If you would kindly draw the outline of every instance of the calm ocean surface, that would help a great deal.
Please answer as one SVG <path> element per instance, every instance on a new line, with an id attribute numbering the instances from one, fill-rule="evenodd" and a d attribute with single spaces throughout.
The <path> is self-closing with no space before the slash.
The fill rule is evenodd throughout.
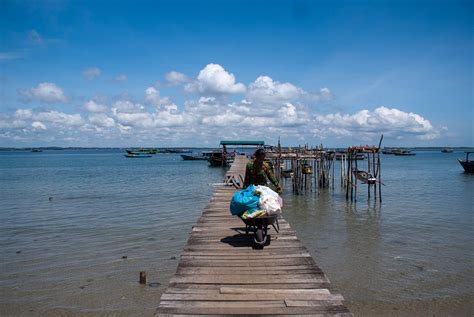
<path id="1" fill-rule="evenodd" d="M 224 169 L 211 168 L 203 161 L 182 161 L 179 155 L 160 154 L 148 159 L 127 159 L 117 150 L 13 152 L 0 153 L 0 315 L 52 315 L 115 312 L 123 314 L 153 313 L 159 302 L 159 297 L 176 268 L 181 250 L 192 227 L 212 193 L 211 183 L 223 181 Z M 382 156 L 383 204 L 367 203 L 364 190 L 360 190 L 357 204 L 349 204 L 337 183 L 335 189 L 298 196 L 291 195 L 291 182 L 286 183 L 284 215 L 327 275 L 336 289 L 344 295 L 348 303 L 381 302 L 397 303 L 412 300 L 435 300 L 439 298 L 474 298 L 474 175 L 464 174 L 457 160 L 463 153 L 418 152 L 412 157 Z M 138 285 L 138 275 L 141 270 L 147 271 L 150 286 Z"/>

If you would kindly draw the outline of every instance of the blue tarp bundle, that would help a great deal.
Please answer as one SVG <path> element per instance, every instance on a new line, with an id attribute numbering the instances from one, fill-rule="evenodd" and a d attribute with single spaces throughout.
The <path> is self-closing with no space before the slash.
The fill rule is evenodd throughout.
<path id="1" fill-rule="evenodd" d="M 257 209 L 259 201 L 259 196 L 255 195 L 254 192 L 255 190 L 254 185 L 250 185 L 245 189 L 238 191 L 233 197 L 230 204 L 230 210 L 232 215 L 236 215 L 240 216 L 246 211 L 253 211 Z"/>

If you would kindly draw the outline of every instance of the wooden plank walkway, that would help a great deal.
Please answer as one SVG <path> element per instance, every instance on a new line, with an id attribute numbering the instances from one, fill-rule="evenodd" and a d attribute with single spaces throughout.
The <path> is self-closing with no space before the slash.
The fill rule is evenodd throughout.
<path id="1" fill-rule="evenodd" d="M 245 236 L 245 226 L 239 218 L 230 215 L 229 204 L 232 196 L 237 189 L 233 186 L 220 186 L 215 189 L 213 196 L 193 229 L 181 256 L 177 271 L 163 295 L 155 316 L 208 315 L 266 315 L 353 316 L 342 302 L 344 297 L 329 292 L 329 281 L 297 237 L 295 232 L 284 219 L 280 218 L 280 230 L 278 234 L 271 228 L 271 243 L 262 250 L 253 248 L 253 235 Z M 226 180 L 232 178 L 236 180 L 243 179 L 247 158 L 238 156 L 225 176 Z"/>

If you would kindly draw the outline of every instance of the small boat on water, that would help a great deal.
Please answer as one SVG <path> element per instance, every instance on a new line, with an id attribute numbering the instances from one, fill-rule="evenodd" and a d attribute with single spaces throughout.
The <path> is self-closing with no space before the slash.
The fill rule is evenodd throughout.
<path id="1" fill-rule="evenodd" d="M 182 159 L 186 161 L 191 161 L 206 160 L 209 158 L 205 156 L 201 154 L 202 155 L 191 155 L 181 154 Z"/>
<path id="2" fill-rule="evenodd" d="M 125 151 L 129 154 L 157 154 L 159 151 L 156 149 L 135 149 L 133 150 L 127 150 Z"/>
<path id="3" fill-rule="evenodd" d="M 283 170 L 282 169 L 281 174 L 284 178 L 289 178 L 294 176 L 294 173 L 292 169 L 285 169 L 287 170 Z"/>
<path id="4" fill-rule="evenodd" d="M 173 154 L 179 154 L 188 153 L 192 153 L 192 150 L 188 149 L 175 149 L 169 148 L 167 149 L 162 149 L 161 151 L 162 153 Z"/>
<path id="5" fill-rule="evenodd" d="M 354 169 L 354 171 L 353 171 L 357 178 L 358 179 L 363 183 L 368 184 L 375 184 L 376 182 L 376 178 L 371 174 L 367 172 L 362 170 L 358 170 Z"/>
<path id="6" fill-rule="evenodd" d="M 31 152 L 36 153 L 42 152 L 42 150 L 40 149 L 32 149 Z"/>
<path id="7" fill-rule="evenodd" d="M 153 156 L 150 154 L 138 154 L 134 153 L 132 154 L 128 153 L 123 155 L 128 158 L 149 158 Z"/>
<path id="8" fill-rule="evenodd" d="M 227 162 L 224 157 L 222 152 L 213 152 L 207 159 L 208 161 L 210 166 L 227 166 Z"/>
<path id="9" fill-rule="evenodd" d="M 460 159 L 458 159 L 459 162 L 464 169 L 466 173 L 474 173 L 474 162 L 473 160 L 469 160 L 469 154 L 474 153 L 474 152 L 466 152 L 466 157 L 464 160 Z"/>
<path id="10" fill-rule="evenodd" d="M 384 154 L 388 155 L 392 155 L 394 154 L 394 150 L 395 151 L 398 149 L 388 148 L 384 148 L 381 152 Z"/>
<path id="11" fill-rule="evenodd" d="M 417 154 L 410 151 L 411 150 L 401 149 L 395 149 L 397 150 L 393 150 L 393 154 L 397 156 L 413 156 Z"/>
<path id="12" fill-rule="evenodd" d="M 451 148 L 445 148 L 440 151 L 443 153 L 452 153 L 453 151 L 453 149 Z"/>

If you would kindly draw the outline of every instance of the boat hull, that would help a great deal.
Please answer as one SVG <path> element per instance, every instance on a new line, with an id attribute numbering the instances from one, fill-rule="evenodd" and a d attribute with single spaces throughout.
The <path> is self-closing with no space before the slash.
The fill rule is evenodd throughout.
<path id="1" fill-rule="evenodd" d="M 468 173 L 474 173 L 474 161 L 470 161 L 462 160 L 458 159 L 459 162 L 464 169 L 465 172 Z"/>
<path id="2" fill-rule="evenodd" d="M 125 154 L 123 155 L 127 158 L 148 158 L 152 157 L 152 155 L 146 154 Z"/>
<path id="3" fill-rule="evenodd" d="M 392 153 L 396 156 L 414 156 L 417 154 L 415 153 Z"/>
<path id="4" fill-rule="evenodd" d="M 203 156 L 201 156 L 195 155 L 197 156 L 189 155 L 181 155 L 182 159 L 188 161 L 194 161 L 207 160 L 207 158 Z"/>

